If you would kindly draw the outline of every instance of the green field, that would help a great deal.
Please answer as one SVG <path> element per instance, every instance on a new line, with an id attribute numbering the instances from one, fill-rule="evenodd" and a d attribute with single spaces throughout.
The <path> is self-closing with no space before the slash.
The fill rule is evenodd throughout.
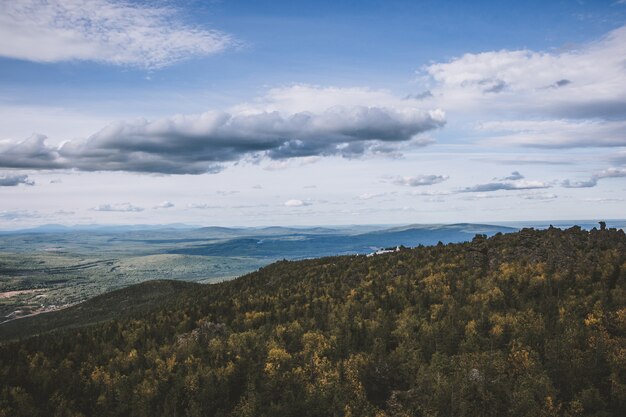
<path id="1" fill-rule="evenodd" d="M 168 279 L 196 282 L 214 282 L 236 277 L 270 263 L 273 259 L 257 258 L 242 256 L 199 256 L 164 253 L 168 250 L 185 247 L 179 241 L 149 244 L 141 239 L 147 239 L 147 233 L 133 233 L 134 240 L 125 234 L 68 233 L 64 234 L 33 234 L 0 236 L 0 322 L 32 314 L 50 311 L 69 306 L 106 292 L 149 280 Z M 152 239 L 162 238 L 162 233 L 152 233 Z"/>

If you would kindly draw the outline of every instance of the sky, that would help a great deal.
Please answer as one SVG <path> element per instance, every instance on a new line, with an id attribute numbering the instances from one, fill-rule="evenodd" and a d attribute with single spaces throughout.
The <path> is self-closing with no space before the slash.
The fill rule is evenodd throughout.
<path id="1" fill-rule="evenodd" d="M 530 221 L 585 219 L 623 219 L 626 205 L 626 1 L 578 0 L 530 1 L 334 1 L 162 0 L 152 1 L 88 0 L 0 0 L 0 229 L 15 229 L 47 224 L 184 224 L 230 226 L 375 224 Z"/>

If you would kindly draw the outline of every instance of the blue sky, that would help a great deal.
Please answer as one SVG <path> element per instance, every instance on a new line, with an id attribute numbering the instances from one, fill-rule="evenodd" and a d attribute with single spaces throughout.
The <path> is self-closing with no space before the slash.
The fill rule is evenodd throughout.
<path id="1" fill-rule="evenodd" d="M 496 2 L 412 1 L 213 1 L 124 2 L 113 0 L 24 0 L 0 3 L 0 229 L 47 223 L 185 223 L 227 225 L 386 223 L 623 218 L 626 179 L 626 1 L 500 1 Z"/>

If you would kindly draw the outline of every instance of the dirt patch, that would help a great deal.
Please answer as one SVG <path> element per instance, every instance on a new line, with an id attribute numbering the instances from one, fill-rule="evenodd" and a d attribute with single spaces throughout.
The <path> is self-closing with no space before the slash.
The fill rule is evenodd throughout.
<path id="1" fill-rule="evenodd" d="M 28 294 L 35 293 L 40 290 L 35 289 L 32 289 L 28 290 L 21 290 L 4 292 L 0 292 L 0 299 L 5 299 L 14 297 L 23 294 Z"/>

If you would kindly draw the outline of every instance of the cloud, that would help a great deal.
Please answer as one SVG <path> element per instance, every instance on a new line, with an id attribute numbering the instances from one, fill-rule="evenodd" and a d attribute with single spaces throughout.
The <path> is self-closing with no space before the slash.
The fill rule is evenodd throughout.
<path id="1" fill-rule="evenodd" d="M 612 203 L 626 201 L 622 198 L 586 198 L 582 200 L 588 202 L 605 203 Z"/>
<path id="2" fill-rule="evenodd" d="M 359 200 L 368 200 L 385 196 L 388 194 L 386 193 L 362 193 L 364 194 L 360 194 L 358 197 Z"/>
<path id="3" fill-rule="evenodd" d="M 431 90 L 435 97 L 440 97 L 446 108 L 469 110 L 477 109 L 501 112 L 516 111 L 545 117 L 546 113 L 557 117 L 586 118 L 626 115 L 626 75 L 623 61 L 626 54 L 626 25 L 610 32 L 601 39 L 571 50 L 555 52 L 540 52 L 528 50 L 504 50 L 479 53 L 469 53 L 444 63 L 435 63 L 424 68 L 422 72 L 436 84 Z M 557 89 L 545 89 L 545 86 L 555 86 Z M 495 88 L 500 94 L 491 94 Z"/>
<path id="4" fill-rule="evenodd" d="M 531 200 L 547 201 L 555 199 L 559 197 L 555 194 L 551 193 L 530 193 L 528 194 L 519 195 L 522 199 Z"/>
<path id="5" fill-rule="evenodd" d="M 477 84 L 486 87 L 482 91 L 485 93 L 498 93 L 504 90 L 507 86 L 506 82 L 498 79 L 492 79 L 490 80 L 482 80 Z"/>
<path id="6" fill-rule="evenodd" d="M 626 168 L 610 168 L 594 174 L 588 180 L 576 181 L 572 181 L 568 179 L 562 181 L 561 186 L 565 188 L 589 188 L 594 187 L 598 184 L 599 180 L 607 178 L 621 178 L 626 177 Z"/>
<path id="7" fill-rule="evenodd" d="M 487 138 L 486 143 L 493 144 L 561 148 L 601 146 L 626 146 L 626 72 L 623 67 L 626 54 L 626 25 L 609 32 L 600 39 L 566 50 L 543 51 L 523 50 L 502 50 L 466 54 L 448 61 L 427 65 L 419 71 L 433 96 L 424 99 L 421 103 L 444 108 L 453 118 L 457 114 L 484 122 L 478 124 L 478 133 Z"/>
<path id="8" fill-rule="evenodd" d="M 516 156 L 512 157 L 507 155 L 506 157 L 500 156 L 481 157 L 473 158 L 473 160 L 508 165 L 570 165 L 574 164 L 572 158 L 539 156 Z"/>
<path id="9" fill-rule="evenodd" d="M 312 204 L 310 202 L 306 202 L 302 200 L 296 199 L 291 199 L 293 200 L 289 200 L 284 203 L 284 206 L 289 207 L 299 207 L 308 206 Z"/>
<path id="10" fill-rule="evenodd" d="M 394 185 L 410 186 L 413 187 L 420 186 L 424 186 L 437 184 L 447 180 L 450 177 L 443 175 L 420 175 L 416 176 L 412 176 L 398 177 L 393 180 Z"/>
<path id="11" fill-rule="evenodd" d="M 164 201 L 153 207 L 153 209 L 166 209 L 175 207 L 175 204 L 169 201 Z"/>
<path id="12" fill-rule="evenodd" d="M 191 57 L 215 54 L 237 43 L 230 35 L 214 30 L 210 30 L 183 23 L 180 18 L 181 12 L 172 6 L 157 7 L 144 3 L 132 3 L 124 1 L 106 0 L 17 0 L 0 2 L 0 56 L 37 62 L 90 61 L 149 69 L 161 68 Z"/>
<path id="13" fill-rule="evenodd" d="M 574 181 L 567 179 L 562 181 L 561 186 L 565 188 L 589 188 L 594 187 L 596 186 L 598 182 L 598 178 L 594 177 L 589 178 L 591 179 L 579 181 Z"/>
<path id="14" fill-rule="evenodd" d="M 482 142 L 493 145 L 503 144 L 517 145 L 544 148 L 598 147 L 609 147 L 626 146 L 626 121 L 614 120 L 574 120 L 557 119 L 553 120 L 507 120 L 487 122 L 477 125 L 477 131 L 490 134 L 489 138 Z"/>
<path id="15" fill-rule="evenodd" d="M 494 180 L 501 181 L 513 181 L 520 180 L 525 178 L 522 174 L 517 171 L 513 171 L 510 176 L 505 177 L 501 178 L 494 178 Z"/>
<path id="16" fill-rule="evenodd" d="M 424 99 L 433 97 L 433 95 L 431 91 L 427 90 L 420 93 L 414 94 L 410 94 L 404 97 L 405 100 L 422 100 Z"/>
<path id="17" fill-rule="evenodd" d="M 626 165 L 626 151 L 622 151 L 614 154 L 609 157 L 609 159 L 613 164 L 618 165 Z"/>
<path id="18" fill-rule="evenodd" d="M 38 218 L 42 217 L 40 213 L 36 211 L 22 210 L 6 210 L 4 211 L 0 211 L 0 219 L 8 221 L 14 221 L 27 218 Z"/>
<path id="19" fill-rule="evenodd" d="M 338 155 L 349 158 L 359 157 L 368 154 L 391 154 L 406 145 L 423 146 L 433 141 L 419 135 L 445 125 L 445 114 L 440 110 L 424 111 L 386 93 L 355 90 L 325 89 L 307 88 L 305 92 L 299 88 L 290 88 L 286 93 L 272 90 L 264 100 L 265 111 L 259 102 L 239 107 L 229 112 L 211 111 L 195 115 L 181 115 L 149 121 L 144 119 L 119 122 L 108 126 L 84 140 L 69 140 L 57 147 L 47 144 L 45 135 L 36 135 L 19 142 L 6 140 L 0 142 L 0 167 L 39 169 L 74 169 L 86 171 L 120 171 L 174 174 L 198 174 L 219 172 L 225 163 L 248 159 L 253 161 L 265 158 L 280 161 L 290 158 L 307 158 L 304 162 L 315 162 L 317 157 Z M 319 101 L 313 100 L 310 104 L 316 111 L 290 111 L 283 108 L 292 89 L 297 97 L 293 101 L 295 108 L 302 95 L 309 97 L 317 91 L 323 103 L 331 96 L 339 100 L 335 105 L 319 111 Z M 355 96 L 361 98 L 369 97 L 367 103 L 382 95 L 391 107 L 352 105 Z M 279 95 L 275 101 L 270 98 Z"/>
<path id="20" fill-rule="evenodd" d="M 554 88 L 558 88 L 563 87 L 572 83 L 572 81 L 566 79 L 562 79 L 557 81 L 552 85 L 550 87 Z"/>
<path id="21" fill-rule="evenodd" d="M 5 176 L 0 176 L 0 187 L 7 186 L 5 187 L 16 186 L 22 184 L 31 186 L 35 184 L 35 181 L 29 180 L 27 175 L 7 175 Z"/>
<path id="22" fill-rule="evenodd" d="M 130 203 L 122 203 L 120 204 L 103 204 L 98 206 L 91 209 L 92 211 L 109 212 L 140 212 L 144 210 L 143 208 L 131 205 Z"/>
<path id="23" fill-rule="evenodd" d="M 467 187 L 459 191 L 464 193 L 469 192 L 491 192 L 503 190 L 510 191 L 540 189 L 548 188 L 552 187 L 547 183 L 536 181 L 516 180 L 518 181 L 500 182 L 494 182 L 475 185 L 476 186 Z"/>
<path id="24" fill-rule="evenodd" d="M 187 207 L 193 209 L 214 209 L 225 208 L 222 206 L 213 205 L 202 203 L 190 203 L 192 204 L 188 204 Z"/>
<path id="25" fill-rule="evenodd" d="M 412 191 L 408 194 L 415 196 L 446 196 L 450 195 L 455 194 L 455 192 L 447 190 L 448 191 L 436 191 L 428 190 L 426 191 Z"/>

